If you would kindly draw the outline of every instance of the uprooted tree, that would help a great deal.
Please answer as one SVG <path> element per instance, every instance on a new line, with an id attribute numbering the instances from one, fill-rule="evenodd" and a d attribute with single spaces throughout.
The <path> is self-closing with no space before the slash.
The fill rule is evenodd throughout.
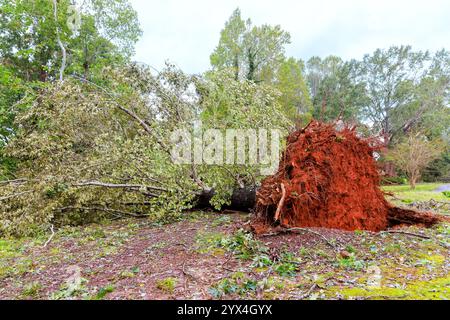
<path id="1" fill-rule="evenodd" d="M 170 219 L 176 217 L 185 210 L 200 205 L 206 205 L 218 209 L 228 206 L 243 209 L 251 209 L 255 202 L 255 191 L 263 177 L 260 173 L 261 164 L 223 165 L 189 164 L 180 165 L 173 162 L 171 151 L 171 133 L 182 127 L 190 127 L 193 121 L 201 120 L 204 129 L 213 128 L 220 131 L 232 128 L 276 128 L 288 130 L 293 129 L 277 100 L 277 92 L 268 86 L 247 81 L 235 81 L 232 72 L 226 71 L 211 73 L 205 78 L 186 75 L 171 65 L 155 76 L 144 66 L 132 65 L 123 69 L 104 69 L 102 80 L 96 83 L 74 76 L 43 89 L 34 99 L 25 99 L 22 113 L 16 119 L 17 133 L 5 149 L 6 154 L 17 161 L 16 175 L 9 180 L 0 182 L 0 234 L 25 235 L 56 225 L 83 223 L 109 217 L 150 217 L 156 219 Z M 317 226 L 349 229 L 365 229 L 377 231 L 398 223 L 422 223 L 430 225 L 438 221 L 436 217 L 391 207 L 379 189 L 379 179 L 372 153 L 371 140 L 359 139 L 354 128 L 338 131 L 333 124 L 326 125 L 313 122 L 306 128 L 291 134 L 278 173 L 264 180 L 257 196 L 257 218 L 264 219 L 263 229 L 278 224 L 289 226 Z"/>
<path id="2" fill-rule="evenodd" d="M 43 90 L 33 99 L 27 99 L 20 108 L 27 109 L 16 118 L 17 134 L 3 152 L 16 161 L 18 168 L 9 180 L 0 182 L 0 233 L 22 235 L 49 228 L 50 224 L 73 224 L 96 220 L 104 217 L 145 216 L 157 219 L 168 219 L 195 205 L 196 200 L 202 195 L 216 208 L 229 204 L 234 190 L 242 186 L 252 186 L 261 179 L 258 165 L 226 165 L 222 166 L 192 165 L 177 165 L 172 162 L 170 151 L 170 133 L 183 126 L 190 127 L 193 121 L 201 120 L 204 128 L 223 130 L 227 128 L 288 128 L 289 123 L 276 100 L 277 94 L 270 87 L 246 81 L 233 81 L 233 73 L 225 71 L 211 74 L 206 78 L 188 76 L 171 65 L 155 76 L 144 66 L 132 65 L 123 69 L 104 69 L 102 80 L 95 83 L 74 76 L 66 79 L 63 83 L 56 83 Z"/>

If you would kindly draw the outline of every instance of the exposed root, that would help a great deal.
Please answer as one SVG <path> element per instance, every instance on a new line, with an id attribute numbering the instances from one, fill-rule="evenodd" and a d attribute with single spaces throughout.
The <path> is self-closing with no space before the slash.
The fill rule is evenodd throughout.
<path id="1" fill-rule="evenodd" d="M 286 189 L 283 183 L 281 183 L 282 195 L 282 196 L 277 208 L 274 219 L 275 222 L 279 221 L 280 216 L 282 208 L 283 208 L 284 203 L 286 195 Z"/>
<path id="2" fill-rule="evenodd" d="M 430 227 L 441 222 L 445 221 L 449 221 L 449 218 L 428 212 L 420 212 L 413 210 L 396 207 L 390 207 L 388 213 L 388 218 L 389 228 L 398 225 L 422 225 L 426 227 Z"/>
<path id="3" fill-rule="evenodd" d="M 276 174 L 265 179 L 256 194 L 255 216 L 251 224 L 253 231 L 258 234 L 266 233 L 278 224 L 289 230 L 300 227 L 318 227 L 348 230 L 366 230 L 376 232 L 382 231 L 397 225 L 422 225 L 428 227 L 440 222 L 444 219 L 431 213 L 423 213 L 411 210 L 393 207 L 385 198 L 385 194 L 380 188 L 380 177 L 373 153 L 381 148 L 379 141 L 373 138 L 364 139 L 359 136 L 354 127 L 348 126 L 338 130 L 334 124 L 328 124 L 312 121 L 308 126 L 291 134 L 287 140 L 287 146 Z"/>

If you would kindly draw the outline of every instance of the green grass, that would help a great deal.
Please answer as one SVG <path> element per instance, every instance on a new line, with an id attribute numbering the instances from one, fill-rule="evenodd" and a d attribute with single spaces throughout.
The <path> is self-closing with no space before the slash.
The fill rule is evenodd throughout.
<path id="1" fill-rule="evenodd" d="M 395 196 L 406 202 L 424 201 L 428 201 L 432 199 L 438 201 L 448 201 L 449 199 L 441 192 L 434 192 L 434 190 L 443 185 L 445 185 L 441 183 L 424 183 L 416 185 L 416 189 L 412 190 L 409 185 L 383 186 L 382 189 L 388 192 L 394 192 Z"/>
<path id="2" fill-rule="evenodd" d="M 157 283 L 156 287 L 161 290 L 167 293 L 173 293 L 177 284 L 178 280 L 178 279 L 171 277 L 166 278 L 161 280 L 158 280 Z"/>

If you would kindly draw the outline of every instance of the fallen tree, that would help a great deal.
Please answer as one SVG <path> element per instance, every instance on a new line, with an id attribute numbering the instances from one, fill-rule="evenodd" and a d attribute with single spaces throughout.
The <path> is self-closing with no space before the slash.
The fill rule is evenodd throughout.
<path id="1" fill-rule="evenodd" d="M 106 68 L 99 78 L 88 80 L 75 75 L 62 82 L 52 83 L 40 90 L 35 97 L 29 97 L 18 104 L 20 111 L 15 119 L 18 130 L 3 152 L 17 164 L 15 171 L 0 183 L 0 235 L 30 235 L 63 225 L 87 223 L 107 218 L 140 217 L 161 221 L 169 221 L 180 216 L 184 211 L 205 200 L 209 206 L 219 209 L 240 202 L 238 208 L 243 209 L 255 198 L 245 199 L 242 193 L 232 192 L 240 186 L 253 186 L 261 180 L 259 165 L 211 165 L 194 163 L 178 164 L 172 160 L 172 133 L 182 128 L 192 132 L 194 122 L 202 120 L 202 131 L 211 128 L 222 132 L 228 129 L 250 129 L 254 127 L 287 129 L 289 123 L 272 87 L 247 81 L 235 81 L 232 73 L 225 70 L 203 77 L 187 75 L 170 64 L 156 75 L 142 65 L 131 65 L 121 69 Z"/>
<path id="2" fill-rule="evenodd" d="M 257 189 L 252 187 L 247 188 L 239 188 L 234 190 L 232 196 L 228 205 L 222 207 L 222 210 L 231 210 L 252 213 L 254 214 L 254 218 L 252 226 L 253 230 L 258 233 L 266 232 L 269 228 L 280 226 L 280 223 L 274 219 L 265 219 L 259 216 L 255 209 L 257 197 Z M 387 212 L 387 223 L 385 229 L 380 229 L 379 231 L 403 225 L 415 225 L 427 227 L 431 227 L 443 221 L 448 221 L 445 217 L 435 214 L 429 211 L 419 211 L 405 208 L 401 208 L 389 205 Z M 195 203 L 194 208 L 199 209 L 213 209 L 209 201 L 210 201 L 214 194 L 214 190 L 202 193 L 194 202 Z M 284 228 L 287 230 L 293 229 L 285 224 Z"/>
<path id="3" fill-rule="evenodd" d="M 124 70 L 106 69 L 98 84 L 76 77 L 43 89 L 35 99 L 29 99 L 17 119 L 18 133 L 5 149 L 7 156 L 17 160 L 17 169 L 14 176 L 0 183 L 0 234 L 13 235 L 26 235 L 67 224 L 80 224 L 105 218 L 144 217 L 159 220 L 171 219 L 194 207 L 211 207 L 218 210 L 226 208 L 256 212 L 253 224 L 255 231 L 267 229 L 274 225 L 291 226 L 322 226 L 331 228 L 381 230 L 398 223 L 422 223 L 429 226 L 437 221 L 434 216 L 424 219 L 424 215 L 393 208 L 388 204 L 378 186 L 379 178 L 373 161 L 374 140 L 359 139 L 354 128 L 346 128 L 342 131 L 336 130 L 333 125 L 313 122 L 307 127 L 291 134 L 277 173 L 261 182 L 260 165 L 233 165 L 175 164 L 168 149 L 171 144 L 170 133 L 201 118 L 205 129 L 253 128 L 256 124 L 262 128 L 288 128 L 289 124 L 276 101 L 276 95 L 270 88 L 250 82 L 233 80 L 232 74 L 221 73 L 204 80 L 189 76 L 170 66 L 154 77 L 146 68 L 131 66 Z"/>

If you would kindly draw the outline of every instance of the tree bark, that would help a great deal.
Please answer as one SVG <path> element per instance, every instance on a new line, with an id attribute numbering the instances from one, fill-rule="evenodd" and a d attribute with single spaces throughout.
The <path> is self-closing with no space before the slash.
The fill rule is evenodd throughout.
<path id="1" fill-rule="evenodd" d="M 411 177 L 409 183 L 410 181 L 410 186 L 413 191 L 416 187 L 417 177 L 414 173 Z"/>
<path id="2" fill-rule="evenodd" d="M 234 190 L 229 204 L 221 208 L 224 209 L 228 209 L 249 212 L 252 210 L 255 205 L 256 201 L 256 189 L 252 187 L 246 187 L 244 188 L 239 188 Z M 194 207 L 198 209 L 211 208 L 210 201 L 215 194 L 215 190 L 213 189 L 208 192 L 204 192 L 197 198 L 196 203 Z"/>

